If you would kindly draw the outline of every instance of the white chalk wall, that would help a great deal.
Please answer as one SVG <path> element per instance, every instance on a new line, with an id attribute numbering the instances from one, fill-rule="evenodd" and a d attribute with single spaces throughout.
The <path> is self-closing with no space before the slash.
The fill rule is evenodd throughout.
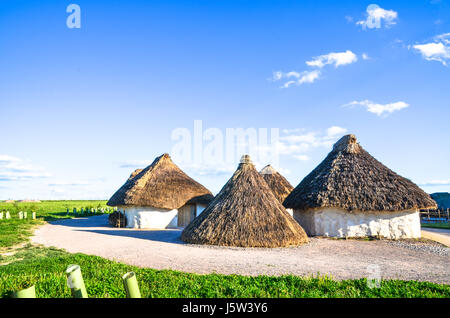
<path id="1" fill-rule="evenodd" d="M 125 211 L 127 222 L 127 227 L 132 228 L 164 229 L 169 228 L 176 228 L 178 220 L 177 218 L 178 210 L 176 209 L 171 210 L 165 209 L 161 209 L 150 207 L 140 207 L 134 206 L 130 207 L 126 206 L 117 208 L 121 211 Z"/>
<path id="2" fill-rule="evenodd" d="M 379 236 L 391 239 L 408 238 L 421 238 L 421 230 L 419 212 L 414 210 L 396 212 L 362 211 L 349 212 L 338 208 L 324 208 L 322 209 L 312 209 L 304 211 L 300 210 L 294 210 L 294 217 L 310 236 L 315 235 L 333 237 L 356 237 Z"/>
<path id="3" fill-rule="evenodd" d="M 165 209 L 160 209 L 151 207 L 125 206 L 118 207 L 118 211 L 124 211 L 127 219 L 127 228 L 142 228 L 155 229 L 178 228 L 178 210 L 176 209 L 171 210 Z M 206 205 L 197 204 L 196 207 L 196 214 L 197 216 L 205 210 Z"/>

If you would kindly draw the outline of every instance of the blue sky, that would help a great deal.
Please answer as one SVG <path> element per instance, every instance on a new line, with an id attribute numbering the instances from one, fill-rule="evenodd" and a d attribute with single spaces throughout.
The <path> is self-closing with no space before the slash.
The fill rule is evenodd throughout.
<path id="1" fill-rule="evenodd" d="M 429 193 L 450 190 L 449 142 L 450 94 L 450 7 L 449 1 L 296 1 L 45 1 L 1 0 L 0 8 L 0 199 L 108 199 L 135 168 L 142 167 L 164 152 L 171 153 L 176 142 L 171 138 L 175 128 L 193 130 L 195 120 L 201 120 L 204 129 L 213 128 L 225 134 L 226 128 L 279 128 L 281 154 L 277 166 L 294 186 L 324 159 L 334 141 L 345 133 L 354 133 L 364 148 L 391 169 L 417 183 Z M 230 176 L 237 163 L 237 159 L 224 162 L 175 162 L 190 175 L 216 193 Z M 81 7 L 81 28 L 68 28 L 66 7 L 73 2 Z M 259 168 L 268 162 L 258 162 Z"/>

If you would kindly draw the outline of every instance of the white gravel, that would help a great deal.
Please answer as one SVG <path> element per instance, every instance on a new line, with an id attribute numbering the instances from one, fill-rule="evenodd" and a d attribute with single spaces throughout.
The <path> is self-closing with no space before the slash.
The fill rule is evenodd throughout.
<path id="1" fill-rule="evenodd" d="M 450 262 L 449 249 L 436 244 L 406 241 L 388 241 L 340 240 L 321 238 L 312 238 L 310 243 L 299 247 L 270 249 L 264 248 L 234 248 L 192 245 L 180 241 L 181 230 L 153 230 L 121 229 L 109 227 L 107 223 L 107 215 L 85 218 L 71 219 L 52 222 L 42 226 L 36 230 L 31 242 L 64 249 L 72 253 L 78 252 L 95 255 L 133 265 L 157 269 L 168 269 L 199 273 L 214 273 L 252 275 L 282 275 L 286 274 L 305 275 L 327 274 L 337 279 L 346 279 L 367 277 L 375 265 L 379 266 L 381 277 L 385 279 L 398 279 L 427 281 L 450 284 Z"/>

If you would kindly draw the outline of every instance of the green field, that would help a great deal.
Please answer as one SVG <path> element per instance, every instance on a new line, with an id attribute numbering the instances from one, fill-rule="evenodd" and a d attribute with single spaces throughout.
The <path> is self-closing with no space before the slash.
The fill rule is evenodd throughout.
<path id="1" fill-rule="evenodd" d="M 428 297 L 450 297 L 450 286 L 423 282 L 390 280 L 381 282 L 381 288 L 368 288 L 366 279 L 341 281 L 337 281 L 327 277 L 299 277 L 293 276 L 273 277 L 267 276 L 249 277 L 237 275 L 221 275 L 215 274 L 199 275 L 167 270 L 162 271 L 140 268 L 104 259 L 100 257 L 81 254 L 71 254 L 58 249 L 37 247 L 30 244 L 20 247 L 13 246 L 27 241 L 33 227 L 50 220 L 74 217 L 66 214 L 67 208 L 105 207 L 106 201 L 46 201 L 39 203 L 25 203 L 14 205 L 7 203 L 0 203 L 0 211 L 7 210 L 11 211 L 12 220 L 0 220 L 0 297 L 8 297 L 12 291 L 26 287 L 31 284 L 35 284 L 38 298 L 50 297 L 54 298 L 71 297 L 64 272 L 68 265 L 77 264 L 81 266 L 87 290 L 90 297 L 126 297 L 121 276 L 131 270 L 136 272 L 143 297 L 229 297 L 233 298 L 262 297 Z M 38 220 L 18 220 L 17 211 L 37 211 Z"/>
<path id="2" fill-rule="evenodd" d="M 64 218 L 71 218 L 75 216 L 71 213 L 67 216 L 67 208 L 71 211 L 76 207 L 78 211 L 88 208 L 106 208 L 106 201 L 78 201 L 44 201 L 36 203 L 10 203 L 0 202 L 0 212 L 10 211 L 11 219 L 7 220 L 6 219 L 0 220 L 0 250 L 21 243 L 26 242 L 31 234 L 31 230 L 36 226 L 41 224 L 45 221 L 49 221 Z M 25 211 L 29 214 L 27 220 L 18 220 L 18 211 Z M 36 212 L 37 217 L 36 221 L 31 219 L 31 212 Z"/>

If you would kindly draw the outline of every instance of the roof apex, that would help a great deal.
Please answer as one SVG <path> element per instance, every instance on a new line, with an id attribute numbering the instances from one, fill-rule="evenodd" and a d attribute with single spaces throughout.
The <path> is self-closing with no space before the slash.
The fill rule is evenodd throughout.
<path id="1" fill-rule="evenodd" d="M 243 164 L 251 164 L 253 163 L 251 157 L 247 154 L 246 154 L 242 156 L 240 160 L 240 163 Z"/>
<path id="2" fill-rule="evenodd" d="M 264 175 L 267 174 L 274 174 L 278 172 L 269 164 L 270 165 L 265 166 L 260 172 L 260 174 Z"/>
<path id="3" fill-rule="evenodd" d="M 333 151 L 343 151 L 351 153 L 354 153 L 359 152 L 360 148 L 359 144 L 355 135 L 353 134 L 348 134 L 339 139 L 334 145 L 333 147 Z"/>

